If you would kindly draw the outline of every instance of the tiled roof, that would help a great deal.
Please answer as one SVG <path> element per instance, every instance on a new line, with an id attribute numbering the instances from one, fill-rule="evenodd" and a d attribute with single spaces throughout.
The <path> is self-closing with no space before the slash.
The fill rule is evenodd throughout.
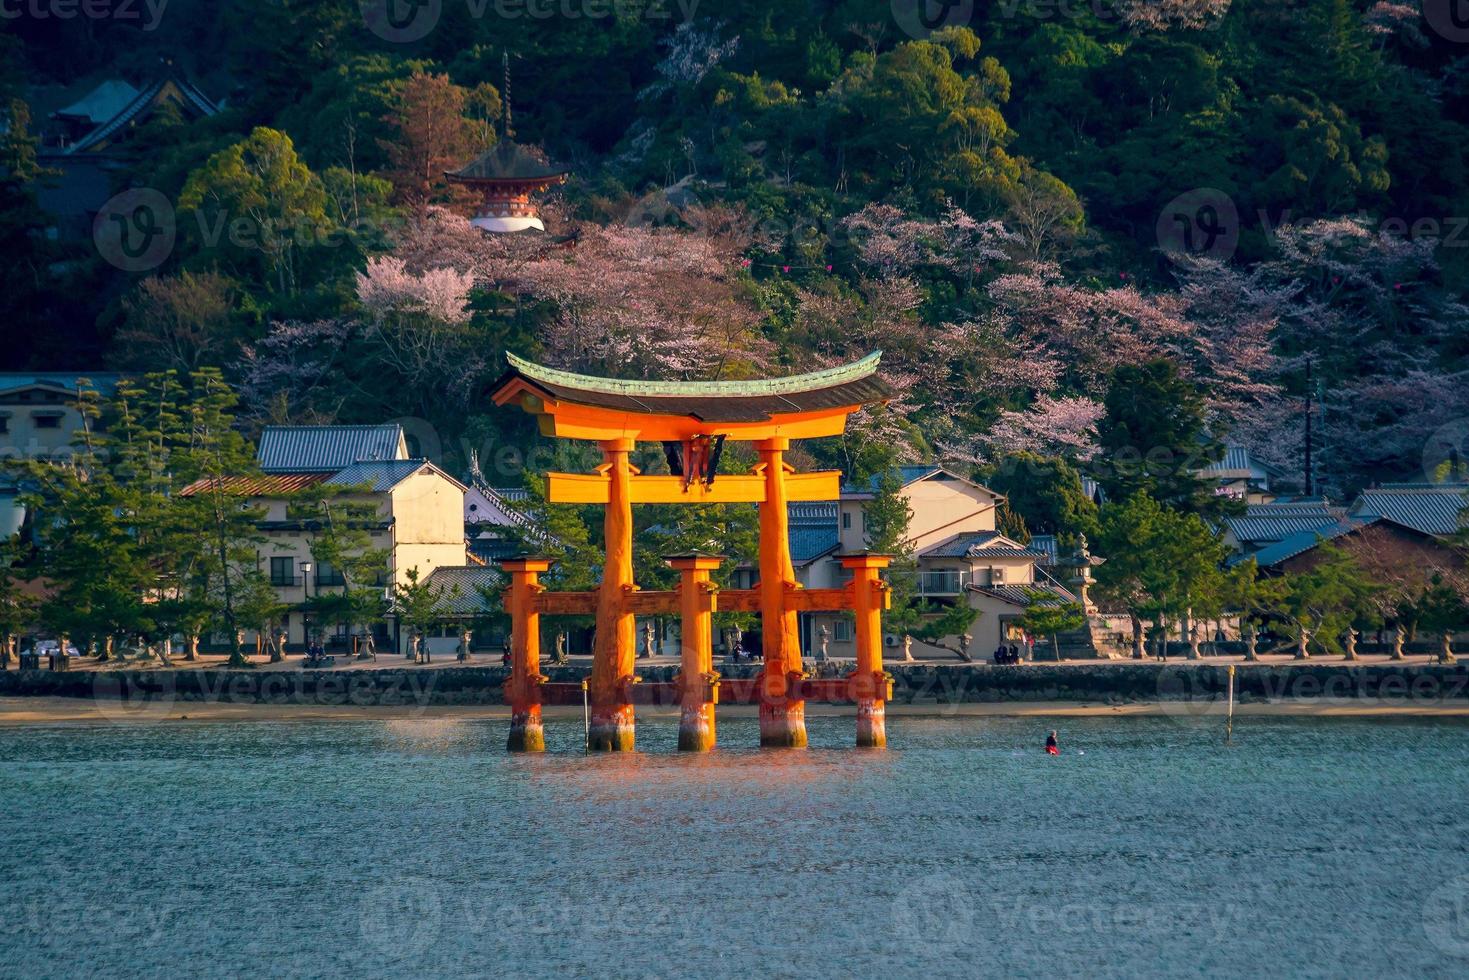
<path id="1" fill-rule="evenodd" d="M 337 472 L 359 461 L 399 460 L 408 458 L 402 427 L 394 423 L 385 425 L 266 427 L 261 435 L 257 455 L 261 468 L 268 473 Z"/>
<path id="2" fill-rule="evenodd" d="M 430 464 L 424 459 L 401 460 L 370 461 L 358 462 L 346 467 L 325 481 L 328 486 L 369 486 L 374 493 L 385 493 Z"/>
<path id="3" fill-rule="evenodd" d="M 996 531 L 962 532 L 921 553 L 920 558 L 975 558 L 998 557 L 1023 557 L 1042 559 L 1047 557 L 1045 552 L 1027 547 L 1011 540 Z"/>
<path id="4" fill-rule="evenodd" d="M 445 590 L 441 607 L 446 615 L 457 616 L 472 616 L 487 612 L 489 608 L 481 589 L 493 591 L 501 589 L 507 584 L 505 575 L 497 567 L 470 565 L 466 566 L 443 566 L 434 570 L 425 581 L 426 585 Z"/>
<path id="5" fill-rule="evenodd" d="M 1045 557 L 1039 560 L 1044 564 L 1053 565 L 1057 562 L 1058 547 L 1056 536 L 1051 534 L 1038 534 L 1032 536 L 1029 547 L 1033 550 L 1043 553 Z"/>
<path id="6" fill-rule="evenodd" d="M 85 379 L 90 382 L 90 386 L 103 395 L 111 395 L 122 375 L 116 373 L 79 371 L 81 372 L 0 372 L 0 393 L 37 386 L 43 386 L 60 390 L 75 391 L 79 380 Z"/>
<path id="7" fill-rule="evenodd" d="M 122 79 L 110 79 L 100 83 L 76 101 L 51 113 L 57 117 L 69 117 L 86 120 L 94 124 L 99 124 L 110 120 L 127 107 L 138 94 L 138 89 Z"/>
<path id="8" fill-rule="evenodd" d="M 1206 475 L 1219 476 L 1246 475 L 1250 470 L 1258 470 L 1271 475 L 1279 474 L 1275 468 L 1255 460 L 1247 448 L 1240 446 L 1228 446 L 1221 460 L 1203 467 L 1199 472 Z"/>
<path id="9" fill-rule="evenodd" d="M 1278 541 L 1297 533 L 1333 525 L 1340 520 L 1340 516 L 1323 513 L 1316 516 L 1294 515 L 1271 517 L 1225 517 L 1224 524 L 1241 543 L 1261 543 Z"/>
<path id="10" fill-rule="evenodd" d="M 327 478 L 325 474 L 266 474 L 258 476 L 227 477 L 222 483 L 228 493 L 252 497 L 278 497 L 289 496 L 307 488 L 324 482 Z M 186 497 L 195 495 L 209 488 L 212 481 L 202 478 L 181 489 L 180 495 Z"/>
<path id="11" fill-rule="evenodd" d="M 1441 535 L 1452 534 L 1469 524 L 1465 509 L 1469 504 L 1469 484 L 1391 484 L 1381 488 L 1364 490 L 1351 507 L 1353 517 L 1382 517 L 1428 534 Z"/>
<path id="12" fill-rule="evenodd" d="M 481 524 L 496 527 L 512 527 L 531 528 L 534 524 L 530 517 L 509 504 L 509 500 L 502 492 L 481 484 L 474 484 L 466 495 L 465 504 L 465 520 L 467 524 Z"/>
<path id="13" fill-rule="evenodd" d="M 567 168 L 543 159 L 533 150 L 507 139 L 502 139 L 489 150 L 458 170 L 445 172 L 447 177 L 471 180 L 546 180 L 562 177 L 569 173 Z"/>
<path id="14" fill-rule="evenodd" d="M 1227 564 L 1234 565 L 1253 558 L 1261 568 L 1273 566 L 1311 550 L 1323 541 L 1330 541 L 1372 524 L 1375 518 L 1346 517 L 1326 526 L 1296 532 L 1251 554 L 1236 555 Z"/>
<path id="15" fill-rule="evenodd" d="M 1076 602 L 1075 596 L 1069 591 L 1059 586 L 1039 583 L 1031 585 L 968 586 L 973 591 L 992 596 L 1019 607 L 1027 607 L 1039 601 L 1046 605 Z"/>
<path id="16" fill-rule="evenodd" d="M 191 83 L 180 77 L 161 79 L 153 82 L 140 91 L 113 116 L 67 148 L 66 153 L 76 153 L 105 142 L 117 132 L 130 124 L 152 104 L 169 82 L 173 83 L 184 100 L 183 108 L 198 116 L 211 116 L 218 113 L 219 107 Z"/>
<path id="17" fill-rule="evenodd" d="M 799 565 L 806 564 L 836 549 L 839 544 L 839 533 L 837 523 L 837 504 L 833 502 L 788 503 L 789 545 L 793 563 Z"/>

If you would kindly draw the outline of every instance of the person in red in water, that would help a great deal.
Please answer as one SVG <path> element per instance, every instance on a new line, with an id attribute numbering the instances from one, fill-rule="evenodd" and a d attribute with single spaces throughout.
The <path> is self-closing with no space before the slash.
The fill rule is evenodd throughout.
<path id="1" fill-rule="evenodd" d="M 1059 749 L 1056 730 L 1052 730 L 1047 737 L 1045 744 L 1045 750 L 1047 754 L 1054 756 L 1059 756 Z"/>

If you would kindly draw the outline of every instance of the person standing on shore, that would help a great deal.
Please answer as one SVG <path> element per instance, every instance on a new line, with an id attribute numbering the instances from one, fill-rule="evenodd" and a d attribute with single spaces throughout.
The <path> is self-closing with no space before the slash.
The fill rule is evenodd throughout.
<path id="1" fill-rule="evenodd" d="M 1048 755 L 1057 756 L 1060 754 L 1057 736 L 1057 732 L 1053 729 L 1048 735 L 1045 744 L 1045 750 Z"/>

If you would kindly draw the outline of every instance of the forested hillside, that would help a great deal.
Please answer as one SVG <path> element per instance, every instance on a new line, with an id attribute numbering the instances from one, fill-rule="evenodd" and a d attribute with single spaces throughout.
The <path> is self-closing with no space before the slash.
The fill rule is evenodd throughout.
<path id="1" fill-rule="evenodd" d="M 1469 227 L 1469 33 L 1435 0 L 1416 5 L 1358 0 L 1006 0 L 986 4 L 861 0 L 438 2 L 390 7 L 376 0 L 174 0 L 135 19 L 28 16 L 4 20 L 0 233 L 8 247 L 0 294 L 5 369 L 220 369 L 242 393 L 250 424 L 419 418 L 452 469 L 479 448 L 494 482 L 514 482 L 536 439 L 523 420 L 486 404 L 507 349 L 559 366 L 630 377 L 727 378 L 808 370 L 883 349 L 885 372 L 903 396 L 839 443 L 807 447 L 820 461 L 869 472 L 896 456 L 990 468 L 1017 451 L 1064 458 L 1123 490 L 1136 489 L 1121 462 L 1160 453 L 1206 459 L 1218 451 L 1191 423 L 1202 419 L 1214 440 L 1244 444 L 1300 482 L 1306 394 L 1316 395 L 1317 479 L 1341 493 L 1378 479 L 1423 479 L 1469 431 L 1469 332 L 1464 293 Z M 203 120 L 157 112 L 119 145 L 113 190 L 151 189 L 175 235 L 147 268 L 122 268 L 103 241 L 47 235 L 45 113 L 58 92 L 118 77 L 136 84 L 164 70 L 185 76 L 224 108 Z M 548 233 L 487 237 L 467 224 L 473 203 L 443 178 L 507 132 L 573 171 L 544 207 Z"/>

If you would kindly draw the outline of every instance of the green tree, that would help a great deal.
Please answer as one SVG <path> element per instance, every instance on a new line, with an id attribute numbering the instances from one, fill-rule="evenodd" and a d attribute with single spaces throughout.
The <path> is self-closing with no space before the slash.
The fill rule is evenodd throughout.
<path id="1" fill-rule="evenodd" d="M 1152 619 L 1155 633 L 1164 643 L 1167 624 L 1188 617 L 1218 613 L 1224 592 L 1224 575 L 1221 567 L 1227 551 L 1219 534 L 1196 514 L 1185 514 L 1166 508 L 1148 495 L 1138 494 L 1120 503 L 1110 503 L 1102 508 L 1098 550 L 1107 560 L 1096 571 L 1100 594 L 1128 608 L 1132 621 L 1134 657 L 1142 655 L 1142 619 Z"/>
<path id="2" fill-rule="evenodd" d="M 246 252 L 259 252 L 277 291 L 288 295 L 297 291 L 301 246 L 322 241 L 331 227 L 326 211 L 327 197 L 321 181 L 298 157 L 289 135 L 266 127 L 256 127 L 246 139 L 215 154 L 188 177 L 179 200 L 181 213 L 197 213 L 202 231 L 215 240 L 204 245 L 227 241 Z"/>
<path id="3" fill-rule="evenodd" d="M 1035 533 L 1059 535 L 1068 538 L 1083 533 L 1094 537 L 1097 533 L 1097 506 L 1085 492 L 1079 473 L 1065 460 L 1021 452 L 1004 456 L 986 476 L 986 485 L 1006 495 L 1009 505 L 1024 518 L 1025 526 Z"/>
<path id="4" fill-rule="evenodd" d="M 1379 587 L 1346 550 L 1324 541 L 1317 547 L 1313 564 L 1305 570 L 1288 574 L 1281 609 L 1287 620 L 1286 629 L 1297 641 L 1304 653 L 1312 640 L 1325 652 L 1335 653 L 1341 650 L 1340 638 L 1346 629 L 1369 619 L 1374 611 L 1372 599 Z"/>
<path id="5" fill-rule="evenodd" d="M 1211 486 L 1197 471 L 1223 458 L 1224 446 L 1210 435 L 1206 425 L 1204 399 L 1196 385 L 1180 376 L 1173 362 L 1160 359 L 1137 365 L 1122 365 L 1114 371 L 1104 402 L 1105 414 L 1096 427 L 1101 451 L 1096 466 L 1099 481 L 1110 499 L 1121 500 L 1143 492 L 1170 508 L 1208 515 L 1220 514 L 1230 502 L 1213 494 Z"/>
<path id="6" fill-rule="evenodd" d="M 424 639 L 444 621 L 447 606 L 459 593 L 458 587 L 432 586 L 427 580 L 421 581 L 417 566 L 405 571 L 406 583 L 395 583 L 393 587 L 393 608 L 403 624 L 409 628 L 414 636 Z"/>
<path id="7" fill-rule="evenodd" d="M 1029 590 L 1029 602 L 1024 613 L 1015 620 L 1014 624 L 1032 635 L 1050 637 L 1054 660 L 1060 661 L 1058 634 L 1083 628 L 1087 622 L 1085 611 L 1079 603 L 1060 601 L 1054 594 L 1039 590 Z"/>
<path id="8" fill-rule="evenodd" d="M 1440 574 L 1436 573 L 1412 604 L 1411 615 L 1418 629 L 1438 635 L 1441 639 L 1441 662 L 1451 662 L 1455 659 L 1451 649 L 1452 634 L 1469 624 L 1469 602 L 1462 591 Z"/>
<path id="9" fill-rule="evenodd" d="M 0 669 L 8 668 L 12 649 L 21 634 L 34 623 L 37 604 L 34 596 L 24 589 L 21 577 L 16 574 L 15 564 L 18 558 L 17 538 L 0 542 Z"/>

